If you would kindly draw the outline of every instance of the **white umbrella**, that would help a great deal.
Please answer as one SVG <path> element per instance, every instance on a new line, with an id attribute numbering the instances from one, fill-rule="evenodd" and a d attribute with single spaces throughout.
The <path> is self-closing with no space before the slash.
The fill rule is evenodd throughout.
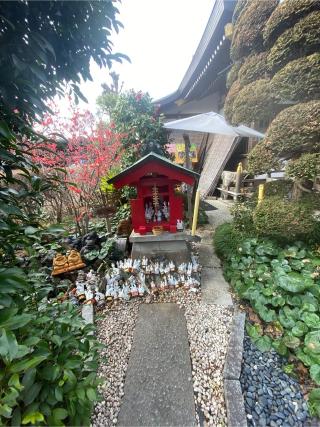
<path id="1" fill-rule="evenodd" d="M 167 129 L 189 131 L 195 131 L 207 133 L 212 133 L 216 134 L 227 135 L 237 137 L 237 136 L 248 137 L 263 138 L 265 135 L 248 127 L 243 125 L 237 126 L 233 126 L 227 123 L 224 117 L 217 113 L 213 112 L 209 112 L 190 117 L 165 123 L 164 126 Z"/>

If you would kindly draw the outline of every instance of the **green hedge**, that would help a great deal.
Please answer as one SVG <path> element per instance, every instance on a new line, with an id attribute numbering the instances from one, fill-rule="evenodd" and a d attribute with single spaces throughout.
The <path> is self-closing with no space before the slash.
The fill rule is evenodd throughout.
<path id="1" fill-rule="evenodd" d="M 267 78 L 269 75 L 267 65 L 267 52 L 261 52 L 261 53 L 250 55 L 245 61 L 241 67 L 238 72 L 238 78 L 240 83 L 242 87 L 256 80 L 263 78 Z"/>
<path id="2" fill-rule="evenodd" d="M 271 85 L 273 92 L 278 99 L 289 101 L 308 101 L 314 99 L 320 99 L 320 53 L 316 53 L 290 62 L 288 64 L 275 74 L 271 82 Z M 239 73 L 239 79 L 241 83 L 241 73 L 242 67 Z"/>
<path id="3" fill-rule="evenodd" d="M 280 165 L 279 160 L 275 157 L 273 153 L 264 141 L 261 141 L 251 150 L 248 156 L 248 160 L 247 169 L 250 174 L 258 175 L 259 174 L 269 173 L 273 170 L 280 170 Z"/>
<path id="4" fill-rule="evenodd" d="M 289 62 L 300 57 L 317 52 L 320 48 L 320 35 L 319 31 L 320 11 L 316 11 L 311 13 L 302 19 L 291 28 L 287 30 L 278 38 L 273 46 L 270 50 L 268 56 L 268 66 L 275 72 Z"/>
<path id="5" fill-rule="evenodd" d="M 232 67 L 228 73 L 226 81 L 226 87 L 229 88 L 231 87 L 234 82 L 238 79 L 238 73 L 242 63 L 241 61 L 236 61 L 238 62 L 234 63 Z"/>
<path id="6" fill-rule="evenodd" d="M 286 167 L 286 175 L 294 179 L 305 179 L 314 180 L 316 176 L 320 175 L 320 153 L 308 153 L 303 155 L 297 159 L 293 159 L 289 161 Z M 318 197 L 320 198 L 320 194 Z"/>
<path id="7" fill-rule="evenodd" d="M 253 215 L 253 220 L 254 226 L 258 235 L 270 237 L 282 241 L 293 241 L 297 239 L 306 240 L 311 239 L 317 223 L 313 217 L 313 209 L 308 205 L 300 201 L 289 201 L 277 196 L 265 198 L 256 208 Z"/>
<path id="8" fill-rule="evenodd" d="M 256 0 L 251 0 L 246 5 L 235 25 L 233 35 L 231 46 L 231 58 L 235 61 L 243 57 L 247 56 L 254 51 L 260 52 L 259 51 L 263 50 L 263 40 L 262 31 L 266 22 L 277 5 L 279 0 L 270 0 L 266 1 Z"/>
<path id="9" fill-rule="evenodd" d="M 270 45 L 287 29 L 292 27 L 302 18 L 311 12 L 311 11 L 319 9 L 319 0 L 285 0 L 280 4 L 279 4 L 273 12 L 266 24 L 266 25 L 263 31 L 263 36 L 266 44 Z"/>
<path id="10" fill-rule="evenodd" d="M 213 238 L 213 242 L 215 249 L 216 253 L 219 257 L 223 259 L 227 259 L 231 257 L 236 251 L 238 246 L 243 238 L 241 234 L 235 230 L 232 223 L 224 223 L 216 228 Z"/>
<path id="11" fill-rule="evenodd" d="M 270 125 L 267 131 L 265 139 L 270 148 L 275 155 L 288 158 L 303 152 L 320 152 L 320 101 L 311 101 L 307 103 L 303 103 L 287 108 L 279 113 Z"/>
<path id="12" fill-rule="evenodd" d="M 240 84 L 238 80 L 234 82 L 230 88 L 225 100 L 224 107 L 224 115 L 227 120 L 231 123 L 232 121 L 233 109 L 233 105 L 236 98 L 240 90 Z"/>
<path id="13" fill-rule="evenodd" d="M 261 120 L 271 120 L 275 115 L 275 106 L 273 97 L 271 91 L 269 79 L 260 79 L 249 84 L 240 90 L 233 103 L 232 110 L 232 124 L 245 124 L 249 126 L 254 122 L 257 122 Z"/>

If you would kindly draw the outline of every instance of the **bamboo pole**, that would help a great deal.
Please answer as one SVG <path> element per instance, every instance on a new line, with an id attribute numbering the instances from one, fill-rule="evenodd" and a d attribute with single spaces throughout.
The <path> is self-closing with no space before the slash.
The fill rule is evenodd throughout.
<path id="1" fill-rule="evenodd" d="M 196 193 L 194 208 L 193 220 L 192 227 L 192 236 L 194 236 L 196 231 L 198 219 L 198 215 L 200 199 L 200 190 L 198 189 Z"/>
<path id="2" fill-rule="evenodd" d="M 259 186 L 258 195 L 258 204 L 259 206 L 262 201 L 263 201 L 264 197 L 264 191 L 265 187 L 264 184 L 260 184 Z"/>

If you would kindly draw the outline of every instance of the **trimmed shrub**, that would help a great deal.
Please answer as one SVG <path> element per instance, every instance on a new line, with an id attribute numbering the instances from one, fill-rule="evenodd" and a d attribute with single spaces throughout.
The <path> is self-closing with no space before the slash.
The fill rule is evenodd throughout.
<path id="1" fill-rule="evenodd" d="M 314 180 L 316 176 L 320 175 L 320 153 L 308 153 L 303 155 L 299 158 L 294 160 L 289 161 L 286 167 L 286 175 L 294 179 L 305 179 Z"/>
<path id="2" fill-rule="evenodd" d="M 319 9 L 319 0 L 286 0 L 279 4 L 275 9 L 267 22 L 265 27 L 263 31 L 263 36 L 266 44 L 270 45 L 287 29 L 292 27 L 302 18 L 311 12 L 315 10 Z"/>
<path id="3" fill-rule="evenodd" d="M 233 105 L 237 95 L 239 93 L 240 89 L 240 84 L 238 80 L 234 82 L 230 88 L 228 93 L 225 99 L 224 108 L 224 115 L 229 122 L 232 122 L 233 109 Z"/>
<path id="4" fill-rule="evenodd" d="M 308 55 L 319 51 L 320 47 L 320 35 L 319 31 L 320 11 L 316 11 L 309 14 L 294 25 L 294 27 L 288 29 L 278 38 L 273 46 L 270 50 L 268 56 L 268 64 L 270 68 L 274 72 L 281 68 L 289 62 L 300 57 Z"/>
<path id="5" fill-rule="evenodd" d="M 224 223 L 216 228 L 213 238 L 213 242 L 215 249 L 216 253 L 219 257 L 223 259 L 227 259 L 231 257 L 236 251 L 243 237 L 240 233 L 235 230 L 232 223 Z"/>
<path id="6" fill-rule="evenodd" d="M 256 208 L 253 215 L 253 222 L 258 235 L 272 238 L 283 241 L 293 241 L 297 239 L 308 240 L 312 235 L 316 226 L 316 222 L 313 216 L 313 210 L 307 205 L 302 202 L 284 200 L 280 197 L 275 196 L 264 199 Z"/>
<path id="7" fill-rule="evenodd" d="M 237 80 L 239 70 L 242 64 L 242 62 L 241 61 L 237 61 L 232 67 L 228 73 L 226 81 L 226 87 L 229 88 L 231 87 L 233 83 Z"/>
<path id="8" fill-rule="evenodd" d="M 291 180 L 278 180 L 274 181 L 270 181 L 265 183 L 265 197 L 268 198 L 268 197 L 277 196 L 283 199 L 290 199 L 292 194 L 293 184 Z M 258 190 L 256 194 L 258 198 Z"/>
<path id="9" fill-rule="evenodd" d="M 238 0 L 235 7 L 232 18 L 232 23 L 235 24 L 242 12 L 245 8 L 249 2 L 251 0 Z"/>
<path id="10" fill-rule="evenodd" d="M 265 139 L 270 148 L 274 154 L 280 157 L 288 158 L 304 152 L 310 152 L 312 153 L 320 151 L 320 101 L 311 101 L 307 103 L 303 103 L 287 108 L 279 113 L 270 125 L 267 131 Z"/>
<path id="11" fill-rule="evenodd" d="M 250 200 L 242 202 L 240 201 L 235 203 L 232 207 L 230 211 L 233 217 L 233 221 L 234 229 L 238 232 L 246 235 L 253 234 L 255 231 L 253 225 L 253 210 L 256 204 Z"/>
<path id="12" fill-rule="evenodd" d="M 277 170 L 282 169 L 279 160 L 275 157 L 273 153 L 264 141 L 261 141 L 251 150 L 248 156 L 248 160 L 247 169 L 249 173 L 255 175 L 267 173 L 271 172 L 273 170 Z"/>
<path id="13" fill-rule="evenodd" d="M 254 51 L 258 52 L 263 50 L 263 42 L 262 31 L 266 22 L 277 5 L 279 0 L 270 0 L 266 1 L 256 0 L 251 0 L 246 5 L 235 25 L 231 46 L 231 58 L 235 61 L 243 57 L 247 56 Z"/>
<path id="14" fill-rule="evenodd" d="M 247 124 L 249 127 L 253 122 L 257 122 L 261 120 L 271 120 L 275 115 L 275 106 L 273 97 L 270 88 L 270 81 L 267 79 L 260 79 L 249 84 L 240 90 L 233 103 L 232 114 L 232 124 Z"/>
<path id="15" fill-rule="evenodd" d="M 316 53 L 290 62 L 288 64 L 275 74 L 271 82 L 271 87 L 274 94 L 279 99 L 288 101 L 307 101 L 320 98 L 320 53 Z M 241 81 L 240 70 L 239 75 L 239 80 Z"/>
<path id="16" fill-rule="evenodd" d="M 267 78 L 269 74 L 268 72 L 267 63 L 266 58 L 267 60 L 267 52 L 260 52 L 262 53 L 250 55 L 245 61 L 239 70 L 238 74 L 238 78 L 240 83 L 242 87 L 254 81 L 259 79 L 263 79 Z"/>

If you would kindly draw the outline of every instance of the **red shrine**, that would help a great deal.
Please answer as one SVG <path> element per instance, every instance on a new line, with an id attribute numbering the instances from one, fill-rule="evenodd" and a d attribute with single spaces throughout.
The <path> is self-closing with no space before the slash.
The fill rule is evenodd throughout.
<path id="1" fill-rule="evenodd" d="M 175 164 L 166 158 L 151 152 L 147 155 L 108 181 L 118 189 L 126 185 L 136 187 L 137 191 L 137 198 L 131 200 L 132 223 L 134 231 L 141 234 L 145 234 L 152 231 L 155 226 L 160 226 L 166 231 L 173 233 L 177 231 L 177 222 L 183 220 L 183 200 L 181 196 L 177 194 L 176 187 L 183 182 L 189 185 L 193 185 L 199 174 Z"/>

